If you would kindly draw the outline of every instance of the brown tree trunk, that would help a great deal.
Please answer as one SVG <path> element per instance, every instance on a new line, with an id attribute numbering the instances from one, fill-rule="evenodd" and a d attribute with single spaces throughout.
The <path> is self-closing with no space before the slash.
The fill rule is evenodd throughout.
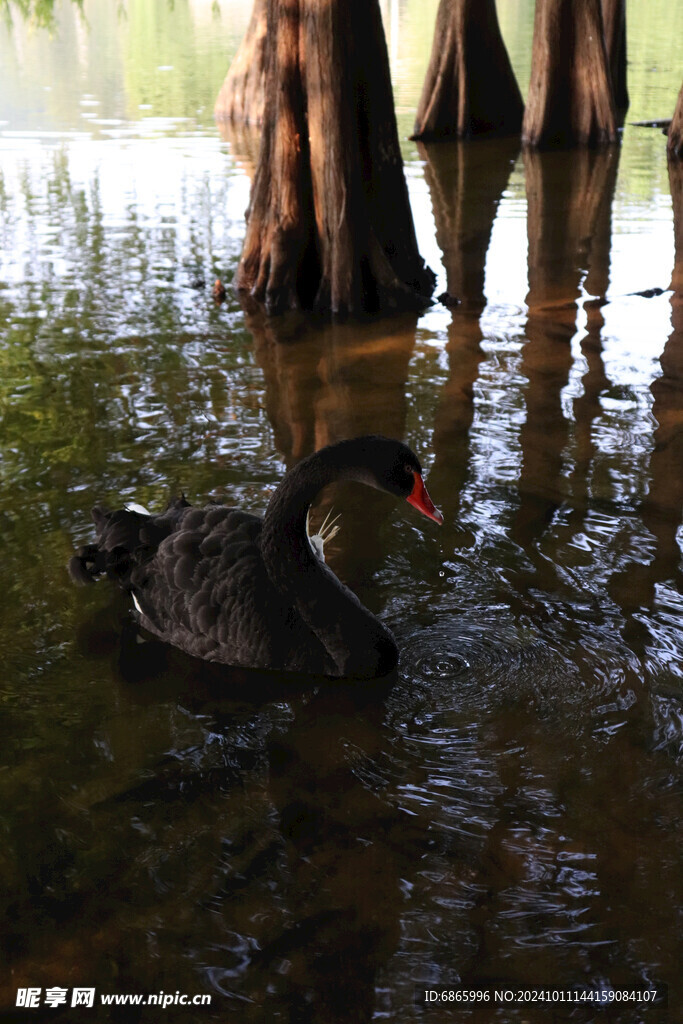
<path id="1" fill-rule="evenodd" d="M 244 37 L 230 67 L 216 100 L 214 112 L 217 119 L 261 125 L 263 119 L 266 55 L 266 16 L 267 0 L 255 0 L 251 18 Z"/>
<path id="2" fill-rule="evenodd" d="M 683 158 L 683 86 L 679 93 L 675 110 L 673 117 L 668 129 L 668 134 L 667 149 L 670 156 L 679 158 Z"/>
<path id="3" fill-rule="evenodd" d="M 616 114 L 604 41 L 600 0 L 536 0 L 530 88 L 522 128 L 522 141 L 528 146 L 549 147 L 613 142 L 617 140 Z"/>
<path id="4" fill-rule="evenodd" d="M 523 102 L 499 28 L 494 0 L 441 0 L 437 14 L 432 53 L 417 113 L 413 138 L 428 141 L 451 136 L 462 137 L 493 132 L 504 134 L 518 134 L 522 123 Z"/>
<path id="5" fill-rule="evenodd" d="M 616 111 L 625 111 L 629 104 L 629 98 L 627 86 L 626 33 L 626 0 L 601 0 L 601 5 L 606 52 Z"/>
<path id="6" fill-rule="evenodd" d="M 269 315 L 297 307 L 339 314 L 384 311 L 424 305 L 433 288 L 434 276 L 419 257 L 401 158 L 390 82 L 388 58 L 377 0 L 268 0 L 266 92 L 263 138 L 252 191 L 244 248 L 236 278 L 237 288 L 263 306 Z"/>

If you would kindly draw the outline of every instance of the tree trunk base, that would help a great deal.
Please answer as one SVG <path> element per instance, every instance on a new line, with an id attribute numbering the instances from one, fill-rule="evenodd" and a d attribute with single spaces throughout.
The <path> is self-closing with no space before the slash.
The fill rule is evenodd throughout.
<path id="1" fill-rule="evenodd" d="M 253 185 L 243 253 L 236 276 L 237 289 L 273 315 L 292 309 L 308 309 L 341 316 L 421 308 L 427 305 L 436 280 L 419 256 L 407 192 L 394 113 L 387 52 L 377 0 L 350 6 L 342 0 L 268 0 L 266 91 L 264 128 L 258 166 Z"/>
<path id="2" fill-rule="evenodd" d="M 520 130 L 523 112 L 523 102 L 499 28 L 494 0 L 441 0 L 437 15 L 432 52 L 416 117 L 413 138 L 424 142 L 486 134 L 517 134 Z"/>

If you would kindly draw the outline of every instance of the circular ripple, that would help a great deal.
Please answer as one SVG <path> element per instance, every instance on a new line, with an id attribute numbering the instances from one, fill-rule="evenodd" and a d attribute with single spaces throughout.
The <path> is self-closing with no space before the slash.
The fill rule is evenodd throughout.
<path id="1" fill-rule="evenodd" d="M 470 663 L 461 654 L 446 650 L 442 650 L 437 654 L 429 654 L 419 657 L 414 667 L 415 673 L 421 678 L 426 680 L 431 679 L 443 680 L 456 678 L 467 672 L 470 668 Z"/>
<path id="2" fill-rule="evenodd" d="M 436 701 L 441 708 L 447 705 L 460 707 L 473 701 L 479 705 L 488 703 L 487 694 L 494 689 L 499 693 L 517 689 L 523 681 L 530 681 L 542 673 L 546 680 L 552 663 L 557 661 L 556 653 L 550 651 L 540 638 L 525 632 L 506 619 L 504 611 L 497 617 L 488 610 L 474 621 L 468 617 L 454 617 L 413 631 L 402 639 L 401 676 L 415 689 L 429 694 L 430 702 Z"/>
<path id="3" fill-rule="evenodd" d="M 437 621 L 401 636 L 401 682 L 394 707 L 402 706 L 409 719 L 424 706 L 431 721 L 442 713 L 463 712 L 474 722 L 482 715 L 516 706 L 529 708 L 542 717 L 565 714 L 571 705 L 578 713 L 574 724 L 595 727 L 597 719 L 608 730 L 624 720 L 624 713 L 636 701 L 643 668 L 620 640 L 601 623 L 578 622 L 573 615 L 561 615 L 537 628 L 517 622 L 505 606 L 496 606 L 449 615 L 440 614 Z"/>

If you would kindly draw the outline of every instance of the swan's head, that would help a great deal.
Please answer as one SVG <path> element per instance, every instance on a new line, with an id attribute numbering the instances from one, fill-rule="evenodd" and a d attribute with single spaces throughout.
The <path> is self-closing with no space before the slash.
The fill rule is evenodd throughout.
<path id="1" fill-rule="evenodd" d="M 359 439 L 364 449 L 365 474 L 364 481 L 370 485 L 403 498 L 425 515 L 440 525 L 443 523 L 443 516 L 433 503 L 424 484 L 421 466 L 416 456 L 408 446 L 398 441 L 377 436 Z"/>

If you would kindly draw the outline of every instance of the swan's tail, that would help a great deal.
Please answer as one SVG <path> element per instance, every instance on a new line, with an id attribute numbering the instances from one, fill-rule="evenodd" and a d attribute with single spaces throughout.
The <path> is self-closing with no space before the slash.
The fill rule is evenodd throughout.
<path id="1" fill-rule="evenodd" d="M 68 562 L 68 569 L 72 579 L 77 583 L 82 584 L 92 583 L 98 575 L 106 571 L 106 562 L 105 553 L 99 550 L 97 544 L 83 546 Z"/>
<path id="2" fill-rule="evenodd" d="M 92 511 L 97 537 L 96 543 L 83 546 L 70 560 L 68 568 L 72 579 L 79 584 L 91 583 L 100 575 L 105 573 L 125 586 L 135 565 L 155 552 L 161 542 L 172 530 L 182 512 L 190 504 L 182 497 L 171 502 L 165 512 L 160 515 L 151 515 L 139 505 L 128 505 L 120 510 L 108 511 L 96 506 Z"/>

